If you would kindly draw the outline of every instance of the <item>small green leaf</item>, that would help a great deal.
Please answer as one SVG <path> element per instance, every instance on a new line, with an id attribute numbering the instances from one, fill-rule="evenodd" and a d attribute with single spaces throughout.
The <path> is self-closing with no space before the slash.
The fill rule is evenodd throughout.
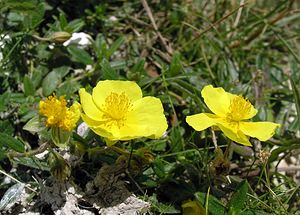
<path id="1" fill-rule="evenodd" d="M 51 71 L 43 80 L 42 84 L 43 94 L 44 96 L 48 96 L 52 93 L 54 92 L 54 91 L 57 87 L 60 82 L 61 82 L 61 78 L 59 74 L 55 71 Z"/>
<path id="2" fill-rule="evenodd" d="M 85 24 L 83 20 L 81 19 L 75 19 L 71 21 L 68 24 L 63 30 L 67 32 L 76 32 L 80 31 Z"/>
<path id="3" fill-rule="evenodd" d="M 0 146 L 4 146 L 18 152 L 24 152 L 25 148 L 24 149 L 24 144 L 18 140 L 4 133 L 0 133 Z"/>
<path id="4" fill-rule="evenodd" d="M 180 59 L 180 55 L 179 53 L 175 53 L 172 58 L 170 67 L 168 76 L 173 77 L 179 74 L 182 69 L 182 67 Z"/>
<path id="5" fill-rule="evenodd" d="M 298 125 L 300 129 L 300 97 L 299 90 L 298 90 L 296 85 L 293 79 L 291 77 L 290 80 L 292 88 L 295 101 L 296 109 L 297 111 Z"/>
<path id="6" fill-rule="evenodd" d="M 67 25 L 68 23 L 66 18 L 64 14 L 62 13 L 60 13 L 59 18 L 60 30 L 63 31 Z"/>
<path id="7" fill-rule="evenodd" d="M 22 193 L 24 189 L 25 185 L 24 183 L 18 183 L 16 184 L 15 184 L 8 189 L 3 196 L 0 202 L 0 211 L 6 208 L 9 204 L 13 204 L 20 200 L 20 196 Z"/>
<path id="8" fill-rule="evenodd" d="M 102 73 L 102 78 L 105 79 L 111 80 L 115 80 L 120 79 L 117 77 L 119 77 L 117 73 L 111 66 L 109 62 L 105 59 L 103 59 L 103 60 L 100 65 L 101 65 Z"/>
<path id="9" fill-rule="evenodd" d="M 178 152 L 183 150 L 183 140 L 181 131 L 181 127 L 177 126 L 175 127 L 173 127 L 170 133 L 170 143 L 171 151 L 174 152 Z"/>
<path id="10" fill-rule="evenodd" d="M 45 12 L 45 8 L 43 3 L 37 3 L 39 4 L 35 4 L 35 6 L 34 10 L 28 12 L 23 15 L 25 15 L 24 18 L 23 24 L 25 28 L 32 29 L 38 25 L 39 24 L 40 24 L 43 18 Z"/>
<path id="11" fill-rule="evenodd" d="M 107 46 L 106 42 L 104 38 L 101 34 L 98 34 L 96 38 L 95 44 L 96 54 L 99 61 L 99 62 L 104 58 L 107 56 Z"/>
<path id="12" fill-rule="evenodd" d="M 16 159 L 13 160 L 14 164 L 21 165 L 37 169 L 45 171 L 49 171 L 50 169 L 47 163 L 48 162 L 41 161 L 37 158 L 34 156 L 30 157 L 20 157 Z"/>
<path id="13" fill-rule="evenodd" d="M 39 116 L 36 116 L 32 118 L 23 126 L 23 129 L 31 132 L 34 133 L 38 132 L 44 129 L 45 129 L 45 127 L 40 121 L 40 120 Z"/>
<path id="14" fill-rule="evenodd" d="M 165 174 L 166 176 L 165 171 L 164 165 L 162 161 L 162 160 L 157 158 L 157 160 L 156 158 L 153 164 L 153 170 L 158 177 L 161 178 L 165 178 Z"/>
<path id="15" fill-rule="evenodd" d="M 23 82 L 24 86 L 24 94 L 27 96 L 34 96 L 35 92 L 34 86 L 32 81 L 31 80 L 28 75 L 25 75 L 24 78 Z"/>
<path id="16" fill-rule="evenodd" d="M 75 46 L 72 45 L 67 48 L 67 49 L 70 54 L 71 54 L 72 58 L 72 60 L 76 62 L 86 64 L 84 65 L 93 64 L 93 61 L 90 55 L 89 54 L 89 53 L 82 49 L 78 48 Z"/>
<path id="17" fill-rule="evenodd" d="M 67 80 L 62 84 L 61 85 L 57 90 L 57 94 L 60 95 L 65 95 L 67 98 L 72 96 L 74 93 L 78 91 L 80 87 L 80 83 L 74 80 L 70 79 Z"/>
<path id="18" fill-rule="evenodd" d="M 149 143 L 149 147 L 151 147 L 151 150 L 154 151 L 165 151 L 167 146 L 166 141 L 164 140 L 154 140 Z"/>
<path id="19" fill-rule="evenodd" d="M 2 111 L 6 111 L 7 109 L 6 105 L 9 103 L 10 97 L 11 94 L 8 92 L 6 92 L 1 95 L 0 96 L 0 109 L 1 113 Z"/>
<path id="20" fill-rule="evenodd" d="M 233 195 L 229 203 L 228 208 L 234 208 L 236 210 L 242 210 L 244 206 L 244 204 L 247 198 L 248 186 L 246 179 L 239 184 L 237 189 L 235 193 Z"/>
<path id="21" fill-rule="evenodd" d="M 145 60 L 143 59 L 139 59 L 139 61 L 135 64 L 131 70 L 132 74 L 133 73 L 145 74 L 145 70 L 144 68 L 145 64 Z"/>
<path id="22" fill-rule="evenodd" d="M 125 40 L 126 39 L 122 36 L 116 40 L 107 51 L 106 56 L 108 60 L 114 53 L 123 43 Z"/>
<path id="23" fill-rule="evenodd" d="M 0 120 L 0 132 L 5 133 L 11 136 L 14 134 L 14 129 L 15 131 L 13 124 L 10 120 Z"/>
<path id="24" fill-rule="evenodd" d="M 61 77 L 59 78 L 64 78 L 70 71 L 70 67 L 64 66 L 60 66 L 62 67 L 54 68 L 53 71 L 55 72 Z"/>

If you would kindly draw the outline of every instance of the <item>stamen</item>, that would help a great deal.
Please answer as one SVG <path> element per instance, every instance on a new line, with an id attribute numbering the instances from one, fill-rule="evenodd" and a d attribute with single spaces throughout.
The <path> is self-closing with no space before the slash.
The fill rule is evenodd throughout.
<path id="1" fill-rule="evenodd" d="M 106 119 L 105 124 L 108 128 L 114 125 L 118 126 L 119 128 L 123 126 L 124 126 L 124 121 L 125 123 L 127 113 L 129 112 L 132 106 L 132 105 L 128 97 L 125 92 L 120 93 L 120 94 L 112 92 L 109 96 L 107 96 L 105 100 L 105 104 L 103 106 L 102 111 L 105 113 L 103 117 Z"/>
<path id="2" fill-rule="evenodd" d="M 245 99 L 241 96 L 235 96 L 231 101 L 229 109 L 229 112 L 227 116 L 230 120 L 236 121 L 240 121 L 242 120 L 250 113 L 251 109 L 251 103 L 247 100 Z"/>

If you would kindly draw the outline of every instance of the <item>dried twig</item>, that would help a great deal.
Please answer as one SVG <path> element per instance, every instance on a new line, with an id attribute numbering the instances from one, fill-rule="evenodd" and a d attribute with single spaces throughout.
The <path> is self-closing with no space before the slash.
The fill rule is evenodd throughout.
<path id="1" fill-rule="evenodd" d="M 171 47 L 169 46 L 168 45 L 165 38 L 163 37 L 159 31 L 155 21 L 151 10 L 146 0 L 141 0 L 141 1 L 146 12 L 156 33 L 161 43 L 161 44 L 168 53 L 172 55 L 173 51 Z"/>
<path id="2" fill-rule="evenodd" d="M 243 4 L 238 5 L 240 6 L 231 11 L 220 19 L 215 22 L 208 27 L 202 31 L 194 38 L 190 41 L 189 42 L 189 43 L 193 41 L 194 41 L 199 38 L 204 34 L 209 31 L 213 28 L 214 28 L 222 22 L 232 15 L 242 7 L 244 7 L 247 3 L 247 2 Z M 186 24 L 185 22 L 184 24 Z"/>
<path id="3" fill-rule="evenodd" d="M 264 31 L 266 25 L 272 25 L 274 24 L 283 18 L 288 14 L 289 10 L 291 7 L 294 1 L 295 0 L 291 0 L 289 6 L 284 10 L 272 19 L 266 22 L 264 26 L 262 26 L 250 35 L 247 39 L 243 40 L 239 40 L 235 41 L 229 45 L 229 48 L 235 48 L 241 45 L 241 44 L 245 44 L 246 45 L 253 41 L 256 38 Z"/>

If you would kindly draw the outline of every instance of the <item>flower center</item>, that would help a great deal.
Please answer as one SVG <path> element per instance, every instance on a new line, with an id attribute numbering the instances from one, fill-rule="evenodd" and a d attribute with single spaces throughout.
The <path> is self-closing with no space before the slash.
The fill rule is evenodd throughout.
<path id="1" fill-rule="evenodd" d="M 240 121 L 242 120 L 250 113 L 251 109 L 251 103 L 247 100 L 245 99 L 241 96 L 235 96 L 231 101 L 229 108 L 229 114 L 228 112 L 227 117 L 229 120 L 236 121 Z"/>
<path id="2" fill-rule="evenodd" d="M 124 125 L 126 118 L 127 113 L 129 112 L 132 106 L 132 105 L 128 97 L 125 92 L 120 93 L 116 93 L 112 92 L 109 96 L 107 96 L 105 100 L 105 104 L 103 105 L 104 119 L 106 119 L 106 123 L 109 128 L 112 125 L 117 125 L 119 128 Z"/>

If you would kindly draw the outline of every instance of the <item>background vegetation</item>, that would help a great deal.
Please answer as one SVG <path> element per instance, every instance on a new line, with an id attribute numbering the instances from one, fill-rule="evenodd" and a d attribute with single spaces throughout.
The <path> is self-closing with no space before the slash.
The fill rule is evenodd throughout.
<path id="1" fill-rule="evenodd" d="M 299 186 L 300 120 L 299 71 L 300 55 L 299 30 L 300 25 L 299 2 L 291 0 L 269 1 L 252 0 L 246 1 L 217 0 L 213 1 L 197 0 L 143 1 L 135 0 L 131 1 L 29 0 L 0 0 L 0 58 L 0 147 L 1 171 L 37 190 L 26 201 L 34 202 L 39 200 L 40 185 L 51 176 L 51 162 L 47 162 L 47 157 L 40 159 L 33 155 L 15 156 L 26 151 L 37 150 L 47 136 L 47 131 L 35 130 L 36 126 L 28 127 L 28 121 L 38 116 L 38 105 L 40 100 L 52 94 L 63 95 L 70 101 L 79 101 L 78 91 L 81 86 L 91 90 L 99 80 L 116 79 L 137 81 L 144 94 L 159 97 L 163 103 L 169 126 L 166 135 L 160 140 L 139 139 L 131 143 L 119 143 L 120 148 L 130 151 L 132 146 L 135 153 L 142 149 L 149 153 L 150 159 L 138 164 L 138 168 L 123 176 L 123 181 L 129 181 L 127 189 L 151 203 L 149 214 L 182 213 L 181 202 L 193 198 L 205 207 L 210 214 L 299 214 L 300 200 Z M 207 83 L 222 87 L 227 91 L 246 96 L 259 111 L 254 121 L 272 121 L 282 124 L 273 138 L 264 143 L 254 139 L 252 149 L 234 144 L 230 161 L 219 150 L 215 150 L 213 143 L 215 139 L 224 153 L 228 142 L 221 132 L 208 130 L 196 133 L 184 120 L 187 115 L 209 111 L 203 102 L 200 92 Z M 90 131 L 83 139 L 74 130 L 69 151 L 81 159 L 71 167 L 69 180 L 84 190 L 89 178 L 95 178 L 99 168 L 105 164 L 113 165 L 121 155 L 114 152 L 103 152 L 104 142 Z M 76 45 L 65 46 L 58 42 L 59 38 L 54 32 L 86 32 L 94 40 L 84 48 Z M 7 181 L 7 175 L 0 174 L 0 195 L 5 197 L 8 189 L 14 187 L 12 198 L 5 202 L 2 197 L 1 210 L 10 202 L 14 202 L 19 191 L 15 180 Z M 41 204 L 34 209 L 45 212 L 50 209 Z M 15 210 L 17 203 L 9 209 Z"/>

